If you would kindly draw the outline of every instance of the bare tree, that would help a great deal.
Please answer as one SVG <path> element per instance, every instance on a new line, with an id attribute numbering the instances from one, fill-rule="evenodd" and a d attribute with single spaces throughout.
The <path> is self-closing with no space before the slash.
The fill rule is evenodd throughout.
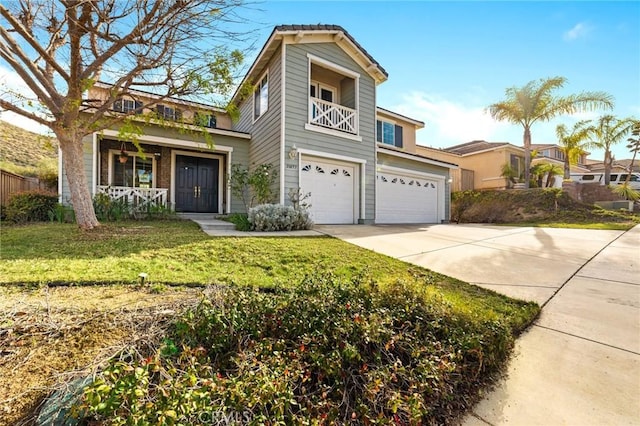
<path id="1" fill-rule="evenodd" d="M 157 95 L 155 102 L 147 103 L 147 107 L 173 96 L 186 97 L 201 94 L 229 95 L 234 86 L 237 71 L 242 61 L 242 52 L 225 48 L 233 41 L 242 39 L 247 33 L 232 30 L 242 23 L 237 11 L 243 6 L 242 0 L 22 0 L 0 4 L 0 64 L 6 64 L 20 76 L 32 94 L 20 93 L 6 88 L 0 92 L 0 108 L 14 112 L 49 127 L 58 138 L 77 222 L 82 229 L 99 227 L 83 167 L 82 140 L 84 136 L 133 118 L 136 113 L 114 115 L 110 111 L 113 101 L 135 89 L 150 91 Z M 86 92 L 100 80 L 112 84 L 108 99 L 87 99 Z"/>

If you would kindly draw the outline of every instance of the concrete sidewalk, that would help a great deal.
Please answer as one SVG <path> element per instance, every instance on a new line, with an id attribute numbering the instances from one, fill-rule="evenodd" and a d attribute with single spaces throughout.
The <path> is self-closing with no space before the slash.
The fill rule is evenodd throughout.
<path id="1" fill-rule="evenodd" d="M 514 355 L 509 365 L 507 377 L 474 408 L 473 413 L 464 420 L 464 425 L 571 425 L 640 424 L 640 225 L 627 232 L 563 229 L 502 227 L 479 225 L 434 225 L 428 226 L 317 226 L 318 230 L 364 247 L 515 297 L 536 301 L 543 306 L 542 314 L 530 329 L 517 340 Z"/>

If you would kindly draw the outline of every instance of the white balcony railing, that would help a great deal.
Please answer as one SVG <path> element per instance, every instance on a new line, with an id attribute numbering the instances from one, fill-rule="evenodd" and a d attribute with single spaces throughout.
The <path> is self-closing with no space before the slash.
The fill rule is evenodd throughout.
<path id="1" fill-rule="evenodd" d="M 334 103 L 311 97 L 309 109 L 310 114 L 309 121 L 310 124 L 353 134 L 358 134 L 358 115 L 356 110 Z"/>
<path id="2" fill-rule="evenodd" d="M 161 188 L 146 188 L 115 186 L 98 186 L 97 189 L 98 193 L 103 193 L 108 195 L 113 201 L 123 200 L 135 209 L 140 208 L 144 208 L 149 205 L 163 206 L 167 206 L 167 198 L 168 190 Z"/>

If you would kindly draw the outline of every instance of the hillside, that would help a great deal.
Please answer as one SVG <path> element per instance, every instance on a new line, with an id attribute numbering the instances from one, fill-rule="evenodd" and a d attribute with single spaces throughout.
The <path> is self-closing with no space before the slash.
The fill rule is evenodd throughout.
<path id="1" fill-rule="evenodd" d="M 26 167 L 36 167 L 43 159 L 53 159 L 57 158 L 58 148 L 58 141 L 54 138 L 34 133 L 13 125 L 0 119 L 0 163 L 10 163 L 17 166 Z"/>

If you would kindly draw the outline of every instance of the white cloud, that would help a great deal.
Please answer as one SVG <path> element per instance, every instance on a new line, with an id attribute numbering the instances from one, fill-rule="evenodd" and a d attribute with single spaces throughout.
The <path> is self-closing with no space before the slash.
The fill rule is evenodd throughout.
<path id="1" fill-rule="evenodd" d="M 581 22 L 576 24 L 573 28 L 564 32 L 563 37 L 564 41 L 570 42 L 577 39 L 586 37 L 593 29 L 591 26 L 584 22 Z"/>
<path id="2" fill-rule="evenodd" d="M 413 92 L 403 97 L 402 103 L 393 107 L 393 111 L 421 121 L 425 122 L 425 128 L 417 133 L 418 144 L 436 147 L 447 147 L 475 140 L 482 140 L 494 141 L 502 136 L 507 127 L 513 127 L 508 123 L 496 122 L 489 114 L 484 111 L 484 106 L 469 105 L 445 99 L 438 95 L 429 94 L 422 92 Z"/>

